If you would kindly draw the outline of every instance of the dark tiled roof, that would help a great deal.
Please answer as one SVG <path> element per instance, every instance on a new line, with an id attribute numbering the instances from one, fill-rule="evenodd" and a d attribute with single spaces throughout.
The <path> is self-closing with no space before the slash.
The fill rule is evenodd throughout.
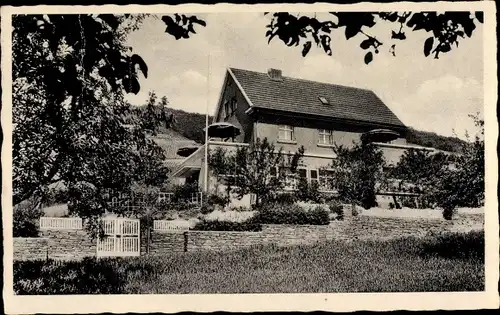
<path id="1" fill-rule="evenodd" d="M 340 119 L 347 119 L 387 125 L 392 125 L 403 127 L 405 126 L 396 116 L 372 91 L 368 90 L 331 84 L 286 77 L 281 81 L 272 80 L 266 73 L 230 68 L 246 94 L 255 107 L 311 115 L 317 115 Z M 325 97 L 330 104 L 323 104 L 318 97 Z"/>

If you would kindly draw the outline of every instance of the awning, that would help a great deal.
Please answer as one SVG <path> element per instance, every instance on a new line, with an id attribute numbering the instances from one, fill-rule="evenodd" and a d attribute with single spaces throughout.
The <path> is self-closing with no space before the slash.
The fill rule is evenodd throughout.
<path id="1" fill-rule="evenodd" d="M 224 122 L 218 122 L 208 126 L 208 137 L 221 138 L 228 138 L 235 137 L 241 134 L 241 133 L 240 129 L 232 124 Z M 206 132 L 206 128 L 204 128 L 204 132 Z"/>
<path id="2" fill-rule="evenodd" d="M 396 139 L 400 137 L 400 134 L 394 131 L 386 129 L 374 129 L 361 135 L 361 140 L 366 143 L 377 142 L 388 142 Z"/>

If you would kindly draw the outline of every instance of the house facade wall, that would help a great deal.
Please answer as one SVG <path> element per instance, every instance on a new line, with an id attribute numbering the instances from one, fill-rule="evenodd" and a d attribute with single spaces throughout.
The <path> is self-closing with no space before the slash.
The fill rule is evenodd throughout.
<path id="1" fill-rule="evenodd" d="M 258 117 L 255 128 L 255 136 L 261 138 L 266 138 L 284 149 L 284 151 L 295 151 L 303 144 L 306 153 L 318 155 L 332 155 L 332 146 L 318 143 L 320 139 L 319 130 L 321 129 L 332 130 L 333 143 L 349 147 L 352 147 L 354 143 L 360 142 L 362 134 L 375 128 L 360 125 L 350 124 L 342 124 L 326 121 L 296 117 L 280 117 L 277 115 L 267 115 Z M 288 125 L 293 127 L 295 140 L 294 142 L 283 141 L 279 139 L 279 125 Z M 407 143 L 405 138 L 402 136 L 397 139 L 392 141 L 393 144 L 406 145 Z"/>
<path id="2" fill-rule="evenodd" d="M 225 86 L 224 86 L 220 102 L 221 102 L 219 110 L 216 116 L 216 122 L 228 122 L 240 128 L 241 134 L 235 138 L 235 141 L 240 142 L 245 142 L 247 143 L 251 141 L 253 137 L 253 127 L 254 127 L 252 118 L 246 113 L 250 106 L 234 80 L 230 75 L 228 75 Z M 230 103 L 235 98 L 236 107 L 234 111 L 226 112 L 226 103 Z"/>

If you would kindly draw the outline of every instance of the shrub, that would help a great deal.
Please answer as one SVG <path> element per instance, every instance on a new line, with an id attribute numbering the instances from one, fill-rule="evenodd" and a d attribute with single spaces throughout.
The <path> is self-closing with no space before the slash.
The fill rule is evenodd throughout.
<path id="1" fill-rule="evenodd" d="M 49 260 L 45 261 L 34 261 L 14 262 L 14 290 L 15 294 L 35 295 L 58 294 L 112 294 L 122 292 L 125 284 L 125 275 L 120 276 L 116 271 L 117 265 L 113 260 L 97 260 L 94 258 L 87 258 L 79 262 L 62 262 Z"/>
<path id="2" fill-rule="evenodd" d="M 394 203 L 390 202 L 389 204 L 389 208 L 392 209 L 394 209 Z"/>
<path id="3" fill-rule="evenodd" d="M 38 222 L 41 216 L 43 211 L 32 201 L 28 200 L 19 204 L 14 207 L 13 216 L 13 237 L 37 237 L 39 232 L 39 224 Z"/>
<path id="4" fill-rule="evenodd" d="M 293 204 L 298 201 L 298 199 L 296 195 L 292 193 L 278 193 L 270 200 L 268 200 L 268 203 L 277 204 L 289 205 Z"/>
<path id="5" fill-rule="evenodd" d="M 187 183 L 183 185 L 178 185 L 173 188 L 173 192 L 172 201 L 174 203 L 180 203 L 180 202 L 184 203 L 189 200 L 191 199 L 192 194 L 196 193 L 200 190 L 197 183 Z"/>
<path id="6" fill-rule="evenodd" d="M 337 220 L 344 220 L 344 211 L 343 206 L 340 202 L 336 201 L 331 201 L 329 204 L 329 208 L 330 212 L 337 215 Z"/>
<path id="7" fill-rule="evenodd" d="M 455 212 L 453 207 L 445 207 L 442 212 L 444 220 L 452 220 L 454 213 Z"/>
<path id="8" fill-rule="evenodd" d="M 200 210 L 201 214 L 205 215 L 210 213 L 214 211 L 214 209 L 213 205 L 209 204 L 205 204 L 201 206 Z"/>
<path id="9" fill-rule="evenodd" d="M 216 205 L 224 207 L 229 204 L 229 197 L 227 196 L 223 197 L 216 194 L 211 194 L 207 196 L 206 203 L 210 204 L 215 206 Z"/>
<path id="10" fill-rule="evenodd" d="M 404 198 L 403 196 L 401 202 L 403 207 L 412 208 L 412 209 L 417 208 L 416 201 L 415 202 L 415 197 L 410 196 L 408 197 L 405 196 Z"/>
<path id="11" fill-rule="evenodd" d="M 262 226 L 258 223 L 251 219 L 243 222 L 237 222 L 214 220 L 202 220 L 195 224 L 192 230 L 205 231 L 248 231 L 257 232 L 262 230 Z"/>
<path id="12" fill-rule="evenodd" d="M 252 211 L 249 207 L 243 206 L 232 206 L 227 210 L 230 211 L 241 212 L 245 212 Z"/>
<path id="13" fill-rule="evenodd" d="M 328 225 L 330 221 L 328 211 L 327 211 L 321 207 L 316 207 L 313 209 L 308 211 L 301 207 L 295 204 L 290 205 L 273 204 L 264 206 L 260 209 L 254 218 L 255 221 L 264 224 L 286 224 L 309 225 Z"/>
<path id="14" fill-rule="evenodd" d="M 298 186 L 298 190 L 296 194 L 296 199 L 301 201 L 318 203 L 321 201 L 322 195 L 319 191 L 319 186 L 317 182 L 313 182 L 309 183 L 308 182 L 306 178 L 301 177 L 299 180 Z"/>

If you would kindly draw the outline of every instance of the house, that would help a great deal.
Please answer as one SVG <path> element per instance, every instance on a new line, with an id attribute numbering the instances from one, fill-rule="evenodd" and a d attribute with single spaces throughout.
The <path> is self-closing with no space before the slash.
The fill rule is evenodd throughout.
<path id="1" fill-rule="evenodd" d="M 330 192 L 336 191 L 330 182 L 331 172 L 326 169 L 334 157 L 332 147 L 335 143 L 348 146 L 367 137 L 380 148 L 389 164 L 395 164 L 406 149 L 412 148 L 426 150 L 434 150 L 430 148 L 412 146 L 407 143 L 405 137 L 408 129 L 390 109 L 370 90 L 356 88 L 287 77 L 279 69 L 271 69 L 266 73 L 232 68 L 227 69 L 214 118 L 213 123 L 228 122 L 239 129 L 239 134 L 230 141 L 217 141 L 211 138 L 208 143 L 210 149 L 217 146 L 223 146 L 229 149 L 246 145 L 258 138 L 266 138 L 277 146 L 281 146 L 285 152 L 295 152 L 300 146 L 304 146 L 305 152 L 298 174 L 310 181 L 318 181 L 321 191 Z M 204 181 L 204 145 L 182 162 L 173 173 L 173 177 L 198 178 L 201 186 Z M 215 183 L 212 177 L 208 176 L 208 190 L 213 189 Z M 293 180 L 290 189 L 295 189 Z"/>

